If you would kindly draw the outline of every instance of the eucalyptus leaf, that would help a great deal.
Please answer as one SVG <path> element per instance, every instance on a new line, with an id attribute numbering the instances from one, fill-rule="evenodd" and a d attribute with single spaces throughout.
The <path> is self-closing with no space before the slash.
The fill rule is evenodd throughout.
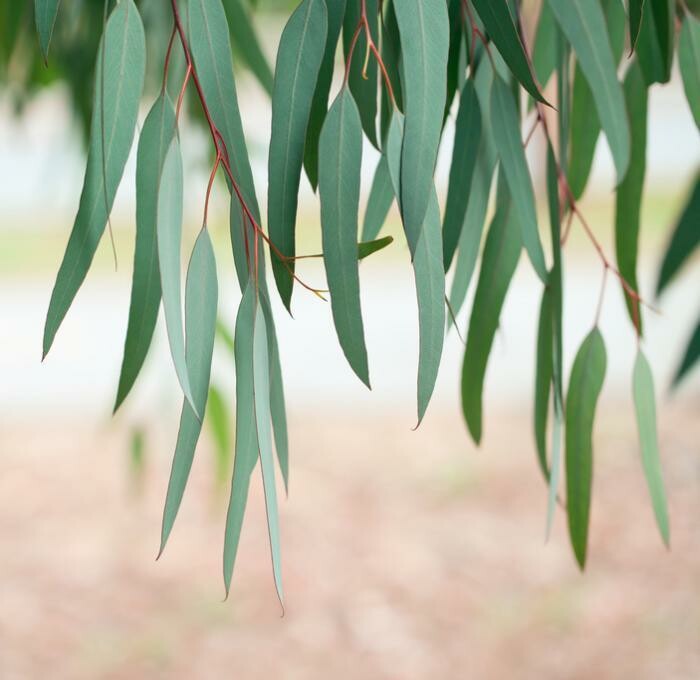
<path id="1" fill-rule="evenodd" d="M 604 381 L 607 360 L 604 342 L 599 330 L 595 327 L 585 339 L 576 356 L 571 373 L 566 409 L 566 478 L 569 533 L 574 552 L 581 569 L 585 567 L 587 551 L 593 468 L 593 450 L 592 439 L 594 418 L 599 395 Z"/>
<path id="2" fill-rule="evenodd" d="M 534 415 L 534 433 L 539 465 L 545 479 L 549 478 L 549 470 L 546 440 L 553 372 L 553 364 L 552 360 L 553 350 L 553 325 L 552 294 L 551 288 L 545 287 L 543 291 L 540 307 L 537 337 L 535 374 Z"/>
<path id="3" fill-rule="evenodd" d="M 142 23 L 133 0 L 122 0 L 111 13 L 98 51 L 95 88 L 87 167 L 78 211 L 52 293 L 44 329 L 43 356 L 47 355 L 53 343 L 56 333 L 86 276 L 100 240 L 104 232 L 131 147 L 137 118 L 139 102 L 143 87 L 145 67 L 145 37 Z M 110 85 L 103 88 L 103 76 Z"/>
<path id="4" fill-rule="evenodd" d="M 43 54 L 45 63 L 48 59 L 48 55 L 50 42 L 59 8 L 60 0 L 34 0 L 34 10 L 37 33 L 38 33 L 41 50 Z"/>
<path id="5" fill-rule="evenodd" d="M 382 155 L 376 168 L 374 175 L 366 208 L 362 232 L 362 241 L 370 241 L 376 238 L 384 224 L 394 199 L 394 193 L 389 172 L 386 156 Z"/>
<path id="6" fill-rule="evenodd" d="M 697 127 L 700 129 L 700 21 L 691 15 L 687 15 L 684 19 L 680 33 L 678 49 L 678 60 L 687 99 Z"/>
<path id="7" fill-rule="evenodd" d="M 697 363 L 700 358 L 700 322 L 698 322 L 690 339 L 687 347 L 680 364 L 673 378 L 673 387 L 676 387 L 680 382 L 690 371 Z"/>

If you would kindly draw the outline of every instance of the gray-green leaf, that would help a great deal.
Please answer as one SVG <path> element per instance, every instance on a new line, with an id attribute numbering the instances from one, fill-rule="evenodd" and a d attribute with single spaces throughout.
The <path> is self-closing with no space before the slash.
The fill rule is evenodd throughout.
<path id="1" fill-rule="evenodd" d="M 670 537 L 668 513 L 659 453 L 656 419 L 656 409 L 653 376 L 648 361 L 640 348 L 637 354 L 633 375 L 633 394 L 635 405 L 643 466 L 659 530 L 666 546 L 670 546 Z"/>
<path id="2" fill-rule="evenodd" d="M 370 384 L 367 354 L 361 309 L 357 249 L 357 240 L 360 182 L 360 171 L 362 155 L 362 132 L 359 112 L 349 89 L 344 87 L 331 107 L 322 130 L 319 149 L 319 191 L 320 195 L 323 251 L 334 321 L 340 344 L 351 368 L 369 388 Z"/>
<path id="3" fill-rule="evenodd" d="M 593 464 L 593 454 L 592 439 L 595 410 L 606 372 L 606 353 L 603 339 L 598 329 L 594 328 L 586 338 L 580 348 L 574 362 L 570 379 L 566 410 L 566 476 L 568 521 L 570 538 L 576 558 L 581 568 L 585 568 L 590 511 Z"/>
<path id="4" fill-rule="evenodd" d="M 98 51 L 88 162 L 78 211 L 70 238 L 59 270 L 49 306 L 44 330 L 43 357 L 49 352 L 57 331 L 63 320 L 87 274 L 99 242 L 104 232 L 119 183 L 131 148 L 145 74 L 145 42 L 143 26 L 133 0 L 124 0 L 115 7 L 110 16 Z M 102 75 L 110 86 L 102 88 Z"/>
<path id="5" fill-rule="evenodd" d="M 56 18 L 59 8 L 60 0 L 35 0 L 34 7 L 36 27 L 39 38 L 40 45 L 45 63 L 48 59 L 48 55 L 50 42 Z"/>
<path id="6" fill-rule="evenodd" d="M 386 155 L 382 155 L 375 171 L 366 208 L 362 232 L 362 241 L 370 241 L 375 239 L 384 224 L 394 198 L 394 193 L 389 172 Z"/>
<path id="7" fill-rule="evenodd" d="M 700 128 L 700 21 L 691 15 L 687 15 L 684 19 L 680 34 L 678 49 L 678 58 L 687 100 L 698 128 Z"/>
<path id="8" fill-rule="evenodd" d="M 305 138 L 318 75 L 323 57 L 327 32 L 327 14 L 325 0 L 303 0 L 291 16 L 283 32 L 278 51 L 272 100 L 272 128 L 268 164 L 268 211 L 269 237 L 283 255 L 292 258 L 295 254 L 295 233 L 299 185 L 303 163 Z M 284 304 L 289 310 L 292 296 L 294 262 L 290 261 L 287 266 L 273 254 L 271 261 L 277 287 Z"/>

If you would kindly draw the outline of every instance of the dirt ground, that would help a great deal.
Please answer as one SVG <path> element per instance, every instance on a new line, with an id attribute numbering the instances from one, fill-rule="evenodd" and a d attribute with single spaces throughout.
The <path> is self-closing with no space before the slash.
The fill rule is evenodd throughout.
<path id="1" fill-rule="evenodd" d="M 291 413 L 292 473 L 290 498 L 281 507 L 286 614 L 283 618 L 273 590 L 258 472 L 247 516 L 231 598 L 222 603 L 221 555 L 225 500 L 214 493 L 209 442 L 201 445 L 188 492 L 165 556 L 155 563 L 172 432 L 154 437 L 140 495 L 135 493 L 128 476 L 126 433 L 118 428 L 47 422 L 6 427 L 0 431 L 0 676 L 3 680 L 117 678 L 356 678 L 410 680 L 427 678 L 686 679 L 700 678 L 700 402 L 666 404 L 660 424 L 672 525 L 672 551 L 667 553 L 657 535 L 639 462 L 630 406 L 606 405 L 596 432 L 596 462 L 589 567 L 583 577 L 574 565 L 561 513 L 549 545 L 543 545 L 546 492 L 535 463 L 528 414 L 517 412 L 488 413 L 486 440 L 481 451 L 472 448 L 458 414 L 432 413 L 416 434 L 404 419 L 385 414 L 375 419 Z"/>

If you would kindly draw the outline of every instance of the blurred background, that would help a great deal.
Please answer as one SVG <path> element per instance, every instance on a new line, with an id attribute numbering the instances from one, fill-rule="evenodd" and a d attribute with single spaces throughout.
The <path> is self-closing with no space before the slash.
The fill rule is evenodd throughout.
<path id="1" fill-rule="evenodd" d="M 670 508 L 672 549 L 666 552 L 656 530 L 639 457 L 630 389 L 635 341 L 617 284 L 610 279 L 601 320 L 610 366 L 596 424 L 594 492 L 588 569 L 581 576 L 571 555 L 563 514 L 557 514 L 552 539 L 544 545 L 546 487 L 537 468 L 531 421 L 536 326 L 541 287 L 524 257 L 509 292 L 487 375 L 484 444 L 476 450 L 462 422 L 458 391 L 463 345 L 451 330 L 435 396 L 423 425 L 414 433 L 417 314 L 408 252 L 402 240 L 362 263 L 361 274 L 373 389 L 368 393 L 350 373 L 336 340 L 329 305 L 297 289 L 292 320 L 275 300 L 288 405 L 291 449 L 291 491 L 281 507 L 286 613 L 282 619 L 271 577 L 261 480 L 255 475 L 230 599 L 222 603 L 221 554 L 230 476 L 234 378 L 232 357 L 222 342 L 216 349 L 213 377 L 230 430 L 205 429 L 181 511 L 165 555 L 154 562 L 181 400 L 161 321 L 142 379 L 116 418 L 111 417 L 126 328 L 134 238 L 135 152 L 130 159 L 112 217 L 117 269 L 107 234 L 48 359 L 40 363 L 43 322 L 55 274 L 77 209 L 84 167 L 83 121 L 71 103 L 92 95 L 88 74 L 67 85 L 58 66 L 50 66 L 30 95 L 17 79 L 39 53 L 32 35 L 12 48 L 0 97 L 0 678 L 387 678 L 700 678 L 700 375 L 696 369 L 673 394 L 668 387 L 697 316 L 700 269 L 695 261 L 646 317 L 646 348 L 656 374 L 662 456 Z M 661 254 L 700 160 L 700 141 L 676 74 L 670 86 L 651 90 L 648 167 L 641 239 L 640 285 L 643 297 L 652 300 Z M 576 224 L 566 247 L 565 358 L 567 375 L 576 349 L 593 322 L 601 278 L 600 260 Z M 270 113 L 268 96 L 248 71 L 237 69 L 240 103 L 259 195 L 265 195 Z M 183 127 L 187 194 L 184 252 L 188 252 L 199 227 L 210 162 L 209 140 L 191 114 Z M 601 140 L 583 209 L 609 254 L 613 254 L 614 175 L 606 144 Z M 232 327 L 238 300 L 228 237 L 226 189 L 217 184 L 209 224 L 217 246 L 222 321 Z M 321 251 L 318 201 L 302 177 L 299 253 Z M 256 27 L 271 64 L 284 17 L 279 3 L 264 3 Z M 452 144 L 449 125 L 436 174 L 443 198 Z M 323 287 L 323 266 L 308 260 L 299 270 L 306 281 Z M 365 201 L 378 154 L 366 146 L 362 192 Z M 56 50 L 65 58 L 67 21 L 58 20 Z M 541 168 L 542 140 L 537 134 L 530 148 L 532 167 Z M 393 209 L 385 233 L 399 234 L 398 216 Z M 457 322 L 466 329 L 469 303 Z M 144 99 L 143 120 L 153 92 Z"/>

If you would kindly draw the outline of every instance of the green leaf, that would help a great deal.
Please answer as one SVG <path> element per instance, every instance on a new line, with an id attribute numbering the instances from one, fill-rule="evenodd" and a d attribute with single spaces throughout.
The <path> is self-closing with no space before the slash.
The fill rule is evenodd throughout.
<path id="1" fill-rule="evenodd" d="M 653 376 L 648 361 L 640 348 L 637 354 L 633 375 L 633 391 L 643 466 L 659 530 L 666 546 L 670 547 L 670 538 L 668 512 L 660 461 L 656 420 L 656 409 Z"/>
<path id="2" fill-rule="evenodd" d="M 365 33 L 362 29 L 356 44 L 348 77 L 348 85 L 358 107 L 363 129 L 368 139 L 375 148 L 379 148 L 376 128 L 377 124 L 378 102 L 378 69 L 376 60 L 372 57 L 367 64 L 366 73 L 363 73 L 367 44 Z M 360 2 L 351 0 L 347 3 L 343 27 L 343 35 L 344 53 L 347 60 L 352 39 L 360 20 Z M 379 44 L 378 35 L 378 0 L 366 0 L 366 8 L 370 32 L 375 43 Z"/>
<path id="3" fill-rule="evenodd" d="M 443 229 L 443 259 L 445 272 L 449 269 L 458 243 L 467 209 L 474 172 L 481 143 L 481 116 L 479 103 L 473 81 L 469 79 L 465 84 L 462 90 L 459 109 L 456 121 L 455 136 L 448 186 Z"/>
<path id="4" fill-rule="evenodd" d="M 402 47 L 402 59 L 405 108 L 405 129 L 401 160 L 401 184 L 400 205 L 410 251 L 414 257 L 430 199 L 441 131 L 446 97 L 446 75 L 449 40 L 449 23 L 445 0 L 402 0 L 394 5 Z"/>
<path id="5" fill-rule="evenodd" d="M 96 79 L 87 168 L 78 211 L 70 238 L 57 277 L 48 310 L 43 339 L 43 357 L 49 352 L 57 331 L 63 320 L 87 274 L 98 244 L 104 232 L 115 196 L 132 143 L 145 72 L 145 41 L 143 27 L 137 10 L 132 0 L 123 0 L 113 10 L 107 22 L 97 59 Z M 109 87 L 102 87 L 102 73 Z"/>
<path id="6" fill-rule="evenodd" d="M 700 187 L 700 173 L 696 178 L 692 191 L 674 230 L 665 254 L 660 271 L 655 295 L 660 295 L 667 286 L 671 282 L 700 243 Z"/>
<path id="7" fill-rule="evenodd" d="M 615 226 L 616 254 L 619 272 L 633 290 L 638 291 L 637 269 L 641 208 L 646 167 L 647 129 L 647 89 L 638 62 L 635 60 L 628 70 L 624 84 L 626 104 L 629 115 L 632 149 L 630 167 L 626 176 L 617 191 Z M 631 297 L 623 287 L 623 292 L 630 317 L 641 335 L 642 329 L 642 321 L 640 303 Z"/>
<path id="8" fill-rule="evenodd" d="M 176 373 L 185 397 L 199 419 L 201 414 L 192 394 L 185 354 L 185 341 L 183 331 L 180 272 L 183 204 L 183 173 L 182 160 L 178 138 L 174 137 L 171 142 L 163 164 L 157 199 L 157 245 L 163 304 L 170 349 Z"/>
<path id="9" fill-rule="evenodd" d="M 34 5 L 35 21 L 41 49 L 45 63 L 48 59 L 48 55 L 50 42 L 55 22 L 59 8 L 60 0 L 35 0 Z"/>
<path id="10" fill-rule="evenodd" d="M 551 468 L 549 476 L 549 487 L 545 536 L 545 540 L 549 539 L 553 523 L 554 513 L 556 507 L 561 471 L 561 451 L 563 419 L 562 406 L 555 396 L 554 405 L 554 414 L 552 432 L 552 441 Z"/>
<path id="11" fill-rule="evenodd" d="M 194 247 L 188 269 L 186 289 L 186 326 L 187 346 L 186 350 L 187 370 L 190 377 L 196 408 L 196 413 L 184 399 L 177 442 L 172 465 L 164 511 L 159 555 L 163 552 L 178 512 L 187 483 L 202 425 L 199 415 L 205 413 L 209 388 L 213 348 L 215 335 L 218 298 L 218 288 L 215 257 L 208 231 L 202 228 Z"/>
<path id="12" fill-rule="evenodd" d="M 665 83 L 670 79 L 673 58 L 674 38 L 674 0 L 645 0 L 642 11 L 642 16 L 640 30 L 636 46 L 636 50 L 641 68 L 648 86 L 656 82 Z"/>
<path id="13" fill-rule="evenodd" d="M 594 95 L 579 64 L 577 62 L 573 82 L 573 100 L 571 108 L 571 140 L 569 165 L 567 178 L 573 195 L 577 199 L 582 196 L 592 168 L 597 143 L 601 128 L 600 121 L 596 112 Z M 624 49 L 625 33 L 625 12 L 620 0 L 603 0 L 603 5 L 605 12 L 608 33 L 615 63 L 619 64 Z"/>
<path id="14" fill-rule="evenodd" d="M 700 359 L 700 322 L 698 322 L 684 354 L 683 358 L 677 370 L 673 380 L 673 387 L 676 387 L 680 382 L 689 372 Z"/>
<path id="15" fill-rule="evenodd" d="M 241 120 L 231 60 L 231 45 L 225 12 L 220 0 L 188 0 L 189 44 L 201 87 L 212 119 L 222 136 L 235 178 L 244 200 L 256 221 L 260 224 L 260 213 Z"/>
<path id="16" fill-rule="evenodd" d="M 516 210 L 508 195 L 503 191 L 487 237 L 469 327 L 461 380 L 462 409 L 470 432 L 475 443 L 480 444 L 482 432 L 482 395 L 487 364 L 502 308 L 509 285 L 516 268 L 522 245 Z"/>
<path id="17" fill-rule="evenodd" d="M 272 445 L 270 401 L 270 382 L 267 331 L 264 312 L 257 305 L 254 325 L 253 348 L 253 377 L 255 420 L 259 455 L 261 463 L 269 537 L 275 585 L 280 602 L 283 603 L 279 525 Z"/>
<path id="18" fill-rule="evenodd" d="M 115 412 L 129 393 L 139 374 L 150 346 L 157 319 L 161 298 L 161 291 L 156 229 L 158 189 L 164 160 L 175 130 L 175 111 L 167 95 L 163 92 L 155 102 L 145 121 L 139 140 L 136 175 L 136 240 L 129 316 L 122 364 L 115 406 Z"/>
<path id="19" fill-rule="evenodd" d="M 388 236 L 374 240 L 362 242 L 358 244 L 358 259 L 361 260 L 389 246 L 394 240 L 392 236 Z"/>
<path id="20" fill-rule="evenodd" d="M 381 43 L 380 47 L 387 74 L 391 83 L 396 105 L 391 102 L 386 86 L 381 86 L 381 139 L 385 140 L 386 136 L 395 108 L 403 112 L 404 108 L 401 75 L 401 56 L 400 35 L 392 0 L 383 0 L 383 12 L 384 16 L 382 27 Z"/>
<path id="21" fill-rule="evenodd" d="M 552 292 L 550 287 L 544 287 L 540 308 L 537 338 L 535 377 L 534 410 L 534 432 L 539 464 L 545 479 L 549 479 L 549 468 L 548 464 L 546 439 L 553 371 L 553 325 Z"/>
<path id="22" fill-rule="evenodd" d="M 232 446 L 231 419 L 227 401 L 222 392 L 212 384 L 209 389 L 206 411 L 206 420 L 209 425 L 214 444 L 215 454 L 215 476 L 217 485 L 225 484 L 232 458 Z"/>
<path id="23" fill-rule="evenodd" d="M 537 274 L 544 283 L 547 279 L 547 271 L 538 229 L 534 191 L 525 155 L 520 129 L 520 122 L 512 92 L 500 77 L 496 77 L 492 87 L 491 98 L 491 119 L 495 144 L 501 161 L 501 166 L 513 200 L 521 230 L 522 242 Z"/>
<path id="24" fill-rule="evenodd" d="M 346 7 L 346 0 L 325 0 L 327 8 L 327 35 L 324 54 L 318 75 L 312 103 L 306 135 L 306 143 L 304 151 L 304 165 L 307 176 L 314 190 L 318 187 L 318 147 L 320 135 L 327 111 L 329 95 L 334 71 L 336 53 Z"/>
<path id="25" fill-rule="evenodd" d="M 445 311 L 445 274 L 443 266 L 443 251 L 440 212 L 436 190 L 433 189 L 424 225 L 419 238 L 414 259 L 414 269 L 417 294 L 419 317 L 418 413 L 418 424 L 422 421 L 433 393 L 438 374 L 443 349 L 446 318 Z"/>
<path id="26" fill-rule="evenodd" d="M 557 61 L 557 28 L 554 16 L 547 1 L 542 3 L 537 25 L 532 57 L 532 66 L 538 82 L 545 87 L 555 69 Z"/>
<path id="27" fill-rule="evenodd" d="M 243 60 L 268 94 L 272 95 L 273 85 L 273 75 L 269 64 L 261 48 L 249 11 L 242 0 L 225 0 L 225 6 L 231 40 Z"/>
<path id="28" fill-rule="evenodd" d="M 269 236 L 279 251 L 290 258 L 295 256 L 295 233 L 299 185 L 303 163 L 305 138 L 318 74 L 324 54 L 325 39 L 327 34 L 327 16 L 325 0 L 304 0 L 292 14 L 283 32 L 278 51 L 272 100 L 272 128 L 268 164 L 268 212 Z M 280 295 L 285 306 L 290 310 L 293 282 L 294 262 L 284 263 L 273 254 L 272 268 Z"/>
<path id="29" fill-rule="evenodd" d="M 382 155 L 376 168 L 365 213 L 362 234 L 362 241 L 370 241 L 375 239 L 384 224 L 394 198 L 394 193 L 388 168 L 386 156 Z"/>
<path id="30" fill-rule="evenodd" d="M 562 30 L 573 47 L 582 71 L 591 87 L 600 122 L 608 140 L 617 172 L 618 182 L 623 180 L 628 168 L 630 157 L 630 139 L 622 89 L 617 78 L 615 61 L 605 24 L 603 12 L 598 0 L 548 0 Z"/>
<path id="31" fill-rule="evenodd" d="M 585 339 L 576 356 L 571 373 L 566 410 L 566 466 L 567 500 L 569 532 L 574 553 L 581 569 L 585 568 L 590 510 L 593 463 L 592 435 L 595 412 L 598 399 L 604 380 L 606 369 L 606 353 L 603 339 L 598 329 L 594 328 Z"/>
<path id="32" fill-rule="evenodd" d="M 361 310 L 358 264 L 357 238 L 362 150 L 362 132 L 359 112 L 349 89 L 344 87 L 331 107 L 322 130 L 319 149 L 319 190 L 321 207 L 322 243 L 333 317 L 340 344 L 350 365 L 359 378 L 369 387 L 370 383 L 367 354 Z"/>
<path id="33" fill-rule="evenodd" d="M 696 19 L 691 15 L 686 15 L 680 33 L 678 51 L 678 59 L 687 99 L 697 127 L 700 128 L 700 20 Z"/>
<path id="34" fill-rule="evenodd" d="M 526 52 L 508 4 L 507 0 L 473 0 L 473 4 L 482 21 L 489 36 L 495 44 L 512 73 L 533 98 L 543 103 L 547 103 L 534 80 Z"/>
<path id="35" fill-rule="evenodd" d="M 629 22 L 629 28 L 631 51 L 635 51 L 639 35 L 642 19 L 643 8 L 646 0 L 629 0 L 628 6 Z"/>

